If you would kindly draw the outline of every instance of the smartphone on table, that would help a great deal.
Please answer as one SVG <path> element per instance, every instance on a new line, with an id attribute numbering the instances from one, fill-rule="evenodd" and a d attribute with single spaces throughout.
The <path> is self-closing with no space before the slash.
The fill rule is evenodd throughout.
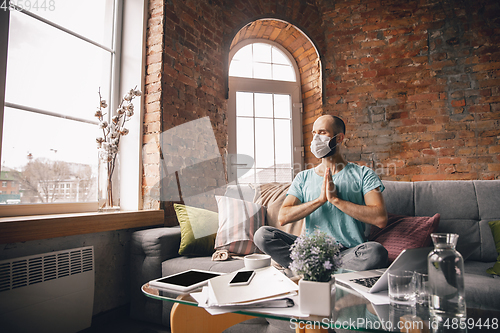
<path id="1" fill-rule="evenodd" d="M 237 273 L 229 283 L 229 286 L 239 286 L 248 285 L 251 281 L 255 274 L 255 270 L 244 270 L 246 271 L 241 271 L 237 272 Z"/>

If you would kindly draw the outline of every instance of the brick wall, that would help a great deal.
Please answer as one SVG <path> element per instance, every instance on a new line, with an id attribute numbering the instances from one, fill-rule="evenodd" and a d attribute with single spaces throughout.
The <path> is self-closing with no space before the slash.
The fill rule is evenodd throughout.
<path id="1" fill-rule="evenodd" d="M 318 114 L 325 113 L 338 115 L 347 121 L 346 153 L 349 160 L 374 167 L 384 179 L 413 180 L 450 179 L 500 179 L 500 79 L 498 75 L 500 68 L 500 6 L 495 0 L 463 1 L 412 1 L 350 0 L 346 1 L 302 0 L 223 1 L 219 0 L 150 0 L 147 40 L 146 114 L 144 128 L 144 200 L 146 208 L 160 205 L 161 180 L 169 164 L 191 165 L 190 156 L 208 144 L 190 147 L 185 144 L 165 147 L 161 133 L 192 120 L 208 117 L 214 132 L 220 156 L 224 156 L 227 143 L 227 56 L 234 42 L 251 36 L 238 31 L 257 27 L 257 21 L 264 18 L 278 19 L 291 24 L 310 39 L 319 53 L 322 70 L 322 82 L 311 81 L 314 86 L 313 103 L 308 103 L 307 98 L 311 96 L 303 93 L 305 104 L 310 106 L 303 118 L 304 145 L 306 149 L 306 163 L 316 163 L 308 148 L 311 138 L 312 123 Z M 212 189 L 220 185 L 220 173 L 212 175 L 200 174 L 200 178 L 218 179 L 205 186 Z M 291 45 L 298 35 L 290 34 L 278 42 Z M 310 68 L 315 60 L 301 58 L 300 68 Z M 291 25 L 285 23 L 281 29 L 280 34 Z M 213 159 L 214 167 L 224 161 Z M 297 59 L 301 56 L 292 52 Z M 322 95 L 318 98 L 318 88 Z"/>
<path id="2" fill-rule="evenodd" d="M 324 79 L 326 101 L 323 112 L 340 116 L 347 121 L 347 156 L 350 160 L 376 167 L 383 178 L 399 180 L 489 179 L 500 178 L 500 112 L 500 70 L 500 4 L 496 1 L 336 1 L 334 6 L 325 1 L 317 1 L 322 11 L 328 48 L 324 63 L 326 74 Z"/>

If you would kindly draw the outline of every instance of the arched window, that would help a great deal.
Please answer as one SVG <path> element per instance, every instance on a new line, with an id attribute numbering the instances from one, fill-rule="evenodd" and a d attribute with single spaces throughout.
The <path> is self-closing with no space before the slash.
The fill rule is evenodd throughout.
<path id="1" fill-rule="evenodd" d="M 246 40 L 236 45 L 230 53 L 229 78 L 229 141 L 228 148 L 230 155 L 228 170 L 230 182 L 237 179 L 242 183 L 292 182 L 295 170 L 301 170 L 302 166 L 301 93 L 297 66 L 293 57 L 279 44 L 265 40 Z"/>

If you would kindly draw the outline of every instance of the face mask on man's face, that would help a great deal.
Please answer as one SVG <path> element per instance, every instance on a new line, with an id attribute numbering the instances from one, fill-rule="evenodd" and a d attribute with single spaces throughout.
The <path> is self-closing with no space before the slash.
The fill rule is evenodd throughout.
<path id="1" fill-rule="evenodd" d="M 334 154 L 338 145 L 338 143 L 331 147 L 331 144 L 335 143 L 335 141 L 332 141 L 338 134 L 331 138 L 327 136 L 323 135 L 315 134 L 311 143 L 310 147 L 312 152 L 316 158 L 323 158 Z"/>

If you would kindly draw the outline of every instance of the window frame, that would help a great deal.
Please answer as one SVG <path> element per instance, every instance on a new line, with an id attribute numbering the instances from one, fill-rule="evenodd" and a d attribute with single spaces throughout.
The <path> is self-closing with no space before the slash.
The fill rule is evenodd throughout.
<path id="1" fill-rule="evenodd" d="M 111 89 L 110 110 L 115 110 L 120 101 L 122 96 L 132 88 L 136 87 L 144 92 L 145 58 L 145 44 L 146 36 L 148 0 L 130 0 L 126 2 L 122 0 L 115 0 L 115 11 L 113 27 L 113 47 L 114 53 L 111 71 Z M 120 204 L 122 210 L 133 211 L 142 209 L 142 198 L 141 194 L 142 180 L 142 127 L 144 98 L 140 96 L 135 99 L 136 109 L 136 117 L 131 117 L 128 123 L 129 135 L 123 137 L 120 143 Z M 91 212 L 97 211 L 97 201 L 93 202 L 39 204 L 5 205 L 0 206 L 0 217 Z M 1 141 L 3 130 L 3 117 L 5 107 L 9 105 L 5 100 L 6 71 L 7 63 L 9 28 L 10 15 L 9 11 L 0 10 L 0 26 L 2 33 L 0 33 L 0 159 L 1 157 Z"/>
<path id="2" fill-rule="evenodd" d="M 236 145 L 237 132 L 236 123 L 236 92 L 240 91 L 244 92 L 282 94 L 290 94 L 292 106 L 291 114 L 292 156 L 292 180 L 297 173 L 303 169 L 302 122 L 302 99 L 300 77 L 299 70 L 295 58 L 281 44 L 265 39 L 247 39 L 240 42 L 232 48 L 229 54 L 228 69 L 235 54 L 242 48 L 250 44 L 257 43 L 265 43 L 280 49 L 289 60 L 292 65 L 295 72 L 296 82 L 238 77 L 229 76 L 229 69 L 228 72 L 228 85 L 229 89 L 228 102 L 228 152 L 229 156 L 236 156 Z M 233 182 L 237 181 L 236 169 L 232 164 L 234 158 L 228 158 L 228 178 L 229 182 Z"/>

